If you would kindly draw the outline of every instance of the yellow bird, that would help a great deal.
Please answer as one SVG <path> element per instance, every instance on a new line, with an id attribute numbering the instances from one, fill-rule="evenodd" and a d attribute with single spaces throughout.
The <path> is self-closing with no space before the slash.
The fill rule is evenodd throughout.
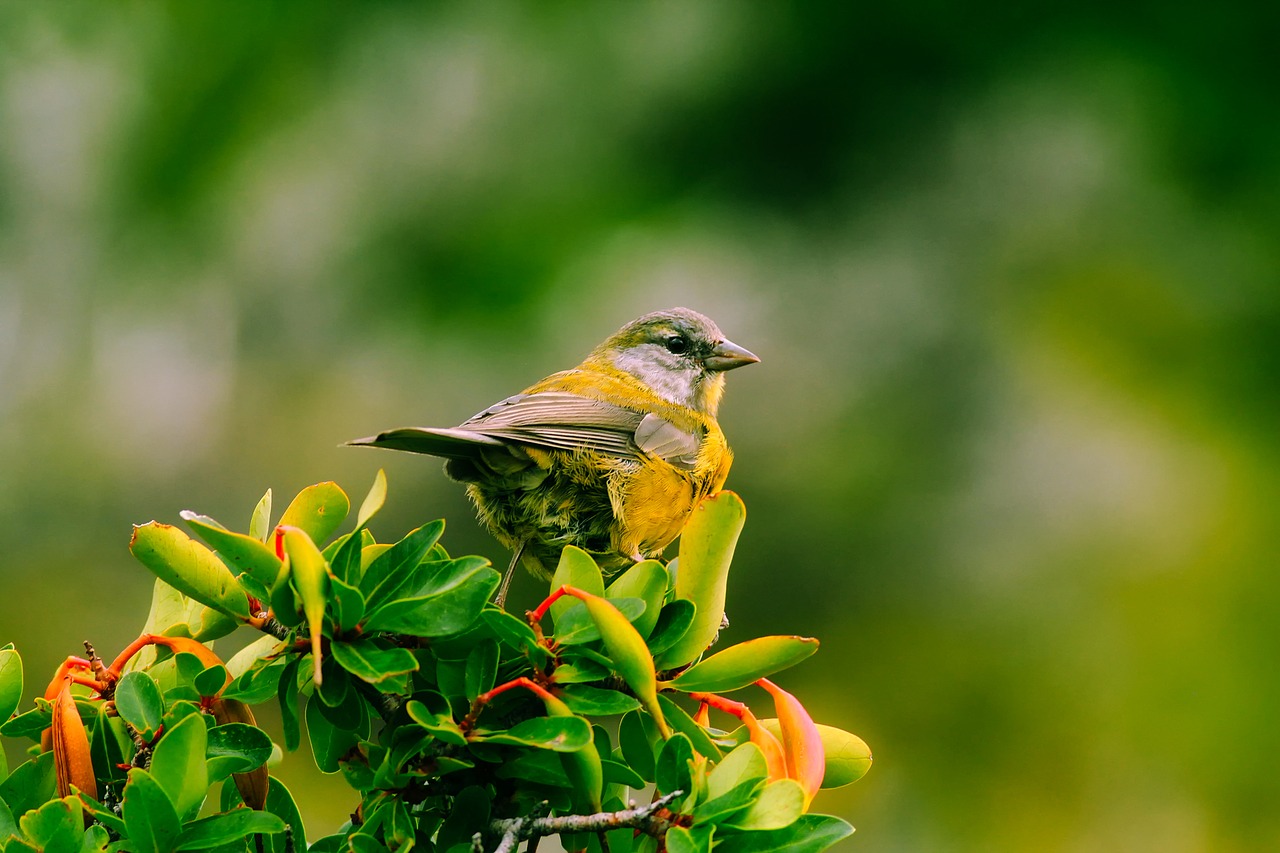
<path id="1" fill-rule="evenodd" d="M 391 430 L 349 443 L 446 457 L 445 474 L 465 484 L 481 521 L 513 555 L 496 600 L 501 607 L 516 564 L 522 564 L 537 576 L 550 577 L 566 544 L 591 551 L 606 572 L 619 570 L 634 561 L 657 556 L 676 538 L 693 507 L 704 497 L 722 489 L 733 458 L 716 418 L 724 388 L 724 371 L 760 361 L 753 353 L 727 340 L 712 320 L 685 307 L 646 314 L 626 325 L 593 350 L 577 367 L 552 375 L 451 428 L 410 427 Z"/>

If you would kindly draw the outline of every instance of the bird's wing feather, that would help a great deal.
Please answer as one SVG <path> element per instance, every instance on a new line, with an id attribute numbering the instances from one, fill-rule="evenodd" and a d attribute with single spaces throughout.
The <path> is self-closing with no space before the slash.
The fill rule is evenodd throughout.
<path id="1" fill-rule="evenodd" d="M 678 467 L 691 470 L 695 467 L 701 443 L 697 437 L 655 414 L 651 413 L 644 417 L 638 426 L 634 435 L 635 444 L 647 454 L 661 458 Z"/>
<path id="2" fill-rule="evenodd" d="M 515 395 L 497 403 L 452 429 L 401 428 L 349 443 L 429 454 L 454 459 L 476 459 L 486 447 L 518 445 L 554 450 L 588 449 L 625 460 L 639 460 L 645 455 L 660 457 L 682 468 L 692 468 L 700 443 L 698 437 L 653 414 L 645 415 L 624 407 L 565 392 L 557 391 Z"/>
<path id="3" fill-rule="evenodd" d="M 454 459 L 467 459 L 476 457 L 483 447 L 504 447 L 502 440 L 460 428 L 431 428 L 407 427 L 385 431 L 377 435 L 350 441 L 350 445 L 377 447 L 419 453 Z"/>
<path id="4" fill-rule="evenodd" d="M 512 443 L 556 450 L 574 450 L 586 448 L 624 459 L 639 459 L 639 450 L 632 438 L 644 415 L 627 408 L 569 393 L 557 391 L 515 395 L 492 406 L 465 422 L 459 428 Z"/>

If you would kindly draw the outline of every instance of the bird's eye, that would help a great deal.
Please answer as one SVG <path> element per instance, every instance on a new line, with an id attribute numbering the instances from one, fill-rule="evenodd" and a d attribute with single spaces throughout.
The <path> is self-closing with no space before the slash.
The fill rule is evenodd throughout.
<path id="1" fill-rule="evenodd" d="M 674 335 L 666 339 L 666 347 L 670 353 L 679 355 L 684 354 L 689 350 L 689 342 L 685 337 L 678 335 Z"/>

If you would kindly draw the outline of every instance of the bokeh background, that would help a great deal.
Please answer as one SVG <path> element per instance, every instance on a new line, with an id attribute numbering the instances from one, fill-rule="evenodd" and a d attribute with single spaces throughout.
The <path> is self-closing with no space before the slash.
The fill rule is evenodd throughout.
<path id="1" fill-rule="evenodd" d="M 284 500 L 307 483 L 333 478 L 358 497 L 385 465 L 391 502 L 374 527 L 385 539 L 445 515 L 449 548 L 506 559 L 432 460 L 337 447 L 343 440 L 399 424 L 449 425 L 581 356 L 615 327 L 645 311 L 680 304 L 703 310 L 764 362 L 731 375 L 721 419 L 738 454 L 730 481 L 750 509 L 730 593 L 731 639 L 797 631 L 822 637 L 822 653 L 783 678 L 820 719 L 863 734 L 878 757 L 868 777 L 815 803 L 859 827 L 845 849 L 872 851 L 1242 851 L 1280 848 L 1280 575 L 1277 571 L 1280 165 L 1275 6 L 1080 2 L 1047 10 L 998 2 L 877 4 L 655 1 L 620 4 L 3 3 L 0 13 L 0 642 L 17 641 L 33 681 L 86 639 L 114 652 L 140 629 L 151 581 L 126 551 L 130 524 L 195 509 L 241 527 L 265 487 Z M 304 751 L 281 766 L 316 833 L 333 830 L 352 807 L 339 780 L 318 777 Z M 513 599 L 534 602 L 540 591 L 526 578 Z"/>

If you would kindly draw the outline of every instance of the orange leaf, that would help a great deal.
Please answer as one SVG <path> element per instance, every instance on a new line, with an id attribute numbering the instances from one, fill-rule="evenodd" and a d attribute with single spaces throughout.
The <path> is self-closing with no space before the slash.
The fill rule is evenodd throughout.
<path id="1" fill-rule="evenodd" d="M 760 679 L 757 683 L 769 692 L 773 697 L 781 731 L 781 739 L 786 761 L 788 776 L 800 783 L 805 792 L 805 803 L 806 809 L 821 785 L 825 770 L 825 754 L 820 732 L 803 706 L 794 696 L 766 679 Z"/>

